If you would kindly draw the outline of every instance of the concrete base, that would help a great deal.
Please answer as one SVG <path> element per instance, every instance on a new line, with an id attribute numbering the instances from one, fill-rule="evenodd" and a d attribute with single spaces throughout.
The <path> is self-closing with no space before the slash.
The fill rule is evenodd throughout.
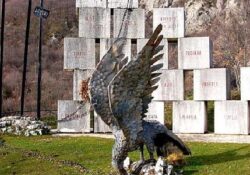
<path id="1" fill-rule="evenodd" d="M 207 130 L 207 118 L 206 107 L 205 102 L 191 101 L 183 101 L 179 102 L 173 102 L 173 132 L 176 133 L 205 133 Z"/>
<path id="2" fill-rule="evenodd" d="M 61 101 L 58 101 L 58 131 L 61 132 L 68 132 L 72 133 L 77 132 L 90 132 L 90 105 L 91 104 L 82 102 L 76 101 L 65 100 Z"/>
<path id="3" fill-rule="evenodd" d="M 250 132 L 249 107 L 249 103 L 246 101 L 216 101 L 214 107 L 215 105 L 215 113 L 214 117 L 215 127 L 215 133 L 218 134 L 244 134 L 248 135 Z"/>

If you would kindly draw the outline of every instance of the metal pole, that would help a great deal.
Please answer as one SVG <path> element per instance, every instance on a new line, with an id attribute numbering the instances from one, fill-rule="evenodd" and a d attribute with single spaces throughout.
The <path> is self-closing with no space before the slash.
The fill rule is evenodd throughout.
<path id="1" fill-rule="evenodd" d="M 38 61 L 38 72 L 37 93 L 37 119 L 39 120 L 41 117 L 41 87 L 42 71 L 42 21 L 43 21 L 42 17 L 40 17 L 39 22 L 39 44 Z M 40 7 L 43 8 L 43 0 L 40 0 Z"/>
<path id="2" fill-rule="evenodd" d="M 2 116 L 2 104 L 3 100 L 2 91 L 3 90 L 2 86 L 3 82 L 2 83 L 3 75 L 3 60 L 4 44 L 4 29 L 5 13 L 5 0 L 2 0 L 2 7 L 1 11 L 2 9 L 1 22 L 1 38 L 0 45 L 1 43 L 0 51 L 1 49 L 0 58 L 0 119 Z"/>
<path id="3" fill-rule="evenodd" d="M 21 116 L 23 116 L 24 110 L 24 104 L 25 94 L 26 78 L 27 63 L 28 55 L 29 36 L 30 26 L 31 9 L 32 5 L 32 0 L 29 0 L 28 5 L 27 21 L 26 26 L 26 31 L 25 42 L 23 64 L 23 73 L 22 82 L 21 99 Z"/>

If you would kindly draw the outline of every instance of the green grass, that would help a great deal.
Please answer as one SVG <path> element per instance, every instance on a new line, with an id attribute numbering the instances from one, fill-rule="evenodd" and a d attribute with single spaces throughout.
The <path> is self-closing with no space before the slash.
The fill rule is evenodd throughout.
<path id="1" fill-rule="evenodd" d="M 89 175 L 103 175 L 110 174 L 112 168 L 110 167 L 111 157 L 111 152 L 113 140 L 109 139 L 104 139 L 85 137 L 72 138 L 66 137 L 61 138 L 49 136 L 33 137 L 8 136 L 2 135 L 6 146 L 0 146 L 0 174 L 3 175 L 15 174 L 22 175 L 58 175 L 63 174 L 76 175 L 80 174 Z M 188 143 L 188 145 L 191 149 L 193 154 L 191 157 L 187 157 L 187 165 L 184 169 L 184 175 L 250 175 L 250 144 L 226 144 L 204 143 Z M 134 159 L 139 157 L 138 152 L 129 155 Z M 88 170 L 84 171 L 76 165 L 78 163 Z"/>

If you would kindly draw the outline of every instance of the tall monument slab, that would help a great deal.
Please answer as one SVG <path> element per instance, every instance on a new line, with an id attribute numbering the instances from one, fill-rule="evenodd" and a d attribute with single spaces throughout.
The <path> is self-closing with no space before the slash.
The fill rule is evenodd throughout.
<path id="1" fill-rule="evenodd" d="M 194 70 L 194 100 L 228 100 L 230 97 L 230 75 L 226 68 L 215 68 L 217 69 L 212 69 Z"/>
<path id="2" fill-rule="evenodd" d="M 111 13 L 110 9 L 104 8 L 80 8 L 79 11 L 79 37 L 90 38 L 110 38 L 111 17 Z"/>
<path id="3" fill-rule="evenodd" d="M 184 74 L 183 70 L 161 70 L 161 72 L 162 74 L 160 78 L 161 78 L 157 85 L 158 85 L 158 87 L 153 93 L 154 100 L 161 101 L 173 101 L 184 100 Z"/>
<path id="4" fill-rule="evenodd" d="M 163 124 L 164 124 L 164 102 L 154 101 L 152 101 L 149 105 L 147 116 L 147 117 L 143 119 L 145 120 L 154 120 L 158 121 Z"/>
<path id="5" fill-rule="evenodd" d="M 73 100 L 79 101 L 83 100 L 80 94 L 81 91 L 82 81 L 87 81 L 90 77 L 91 79 L 92 73 L 93 75 L 94 70 L 74 70 L 73 81 Z"/>
<path id="6" fill-rule="evenodd" d="M 114 9 L 114 38 L 117 38 L 120 32 L 121 27 L 122 23 L 124 28 L 125 25 L 128 25 L 128 28 L 127 35 L 122 37 L 129 38 L 144 38 L 145 36 L 145 10 L 143 9 L 133 9 L 129 18 L 128 20 L 127 18 L 128 14 L 125 9 Z M 125 16 L 123 15 L 126 14 Z M 127 20 L 124 20 L 125 19 Z"/>
<path id="7" fill-rule="evenodd" d="M 154 8 L 153 11 L 153 28 L 156 29 L 156 27 L 160 24 L 164 25 L 163 26 L 162 35 L 163 33 L 164 38 L 175 39 L 179 38 L 184 37 L 185 30 L 184 19 L 184 8 Z"/>
<path id="8" fill-rule="evenodd" d="M 139 5 L 138 0 L 108 0 L 108 8 L 138 8 Z"/>
<path id="9" fill-rule="evenodd" d="M 176 133 L 205 133 L 207 130 L 207 118 L 206 107 L 205 102 L 197 101 L 182 101 L 178 102 L 173 102 L 173 132 Z"/>
<path id="10" fill-rule="evenodd" d="M 187 70 L 191 69 L 200 69 L 211 68 L 212 62 L 212 43 L 209 37 L 191 37 L 187 38 L 182 38 L 178 39 L 178 68 L 181 69 Z"/>
<path id="11" fill-rule="evenodd" d="M 157 62 L 157 64 L 159 63 L 163 63 L 163 68 L 161 69 L 168 69 L 168 41 L 167 39 L 163 39 L 161 43 L 159 44 L 162 46 L 164 46 L 163 50 L 158 54 L 164 54 L 162 59 Z M 137 53 L 138 53 L 142 50 L 146 43 L 147 43 L 148 39 L 137 39 Z"/>
<path id="12" fill-rule="evenodd" d="M 73 69 L 95 69 L 95 41 L 94 39 L 76 38 L 65 38 L 64 41 L 64 69 L 72 70 Z"/>
<path id="13" fill-rule="evenodd" d="M 76 0 L 76 7 L 79 8 L 85 8 L 87 7 L 94 8 L 96 7 L 105 8 L 107 7 L 107 3 L 106 0 Z"/>
<path id="14" fill-rule="evenodd" d="M 240 71 L 241 83 L 241 100 L 249 100 L 250 102 L 250 67 L 241 67 Z"/>
<path id="15" fill-rule="evenodd" d="M 249 108 L 249 103 L 246 101 L 216 101 L 215 104 L 215 114 L 214 118 L 215 128 L 215 133 L 218 134 L 244 134 L 248 135 L 250 132 Z"/>
<path id="16" fill-rule="evenodd" d="M 58 128 L 59 132 L 90 132 L 90 104 L 88 103 L 76 101 L 65 100 L 63 101 L 58 101 Z"/>
<path id="17" fill-rule="evenodd" d="M 114 43 L 115 39 L 116 38 L 111 38 L 113 39 L 101 39 L 100 42 L 100 60 L 102 59 L 104 55 L 105 55 L 112 45 Z M 122 51 L 124 55 L 125 53 L 125 57 L 128 57 L 130 61 L 132 53 L 131 52 L 131 39 L 127 39 L 127 41 L 125 45 L 124 46 L 123 50 Z"/>

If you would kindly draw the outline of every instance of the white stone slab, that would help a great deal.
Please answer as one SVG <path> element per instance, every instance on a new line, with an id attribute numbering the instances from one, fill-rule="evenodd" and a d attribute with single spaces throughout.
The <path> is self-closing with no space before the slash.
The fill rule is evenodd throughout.
<path id="1" fill-rule="evenodd" d="M 240 72 L 241 78 L 241 100 L 250 100 L 250 67 L 241 67 L 240 71 L 241 73 Z"/>
<path id="2" fill-rule="evenodd" d="M 211 68 L 212 62 L 212 43 L 209 37 L 190 37 L 188 38 L 182 38 L 178 39 L 178 68 L 187 70 L 194 69 L 198 69 Z"/>
<path id="3" fill-rule="evenodd" d="M 79 11 L 79 37 L 92 38 L 110 38 L 111 17 L 111 13 L 110 9 L 100 8 L 80 8 Z"/>
<path id="4" fill-rule="evenodd" d="M 226 100 L 230 98 L 230 75 L 226 68 L 215 68 L 217 69 L 212 69 L 194 70 L 194 78 L 193 76 L 194 84 L 194 100 Z"/>
<path id="5" fill-rule="evenodd" d="M 176 133 L 205 133 L 207 130 L 207 118 L 206 107 L 205 102 L 191 101 L 182 101 L 178 102 L 173 102 L 173 132 Z"/>
<path id="6" fill-rule="evenodd" d="M 129 38 L 144 38 L 145 36 L 145 10 L 143 9 L 133 9 L 133 11 L 129 14 L 131 14 L 128 20 L 127 18 L 128 14 L 127 12 L 125 18 L 124 17 L 124 15 L 126 10 L 124 9 L 114 9 L 114 38 L 117 38 L 119 34 L 121 29 L 121 25 L 124 24 L 123 27 L 128 25 L 127 30 L 128 28 L 126 37 L 122 35 L 122 37 Z M 125 19 L 127 20 L 124 21 L 123 23 L 123 19 Z"/>
<path id="7" fill-rule="evenodd" d="M 139 2 L 138 4 L 138 0 L 108 0 L 108 8 L 138 8 Z"/>
<path id="8" fill-rule="evenodd" d="M 153 93 L 154 100 L 161 101 L 171 101 L 184 100 L 184 74 L 183 70 L 162 70 L 160 71 L 162 74 L 160 78 L 161 78 L 157 85 L 158 85 L 158 87 Z"/>
<path id="9" fill-rule="evenodd" d="M 64 69 L 70 69 L 68 70 L 77 69 L 95 69 L 95 41 L 94 39 L 76 38 L 64 38 Z"/>
<path id="10" fill-rule="evenodd" d="M 149 105 L 148 113 L 147 114 L 146 113 L 147 117 L 143 119 L 145 120 L 149 120 L 147 121 L 154 120 L 158 121 L 163 124 L 164 124 L 164 102 L 162 102 L 152 101 Z"/>
<path id="11" fill-rule="evenodd" d="M 160 52 L 158 53 L 160 54 L 164 54 L 162 59 L 156 63 L 163 63 L 163 68 L 161 69 L 168 69 L 168 41 L 167 39 L 163 39 L 160 45 L 164 46 L 163 50 Z M 146 44 L 148 40 L 149 39 L 137 39 L 137 53 L 139 53 L 143 48 Z"/>
<path id="12" fill-rule="evenodd" d="M 73 81 L 73 100 L 79 101 L 83 100 L 80 94 L 81 91 L 81 87 L 82 81 L 87 81 L 89 77 L 90 79 L 92 75 L 94 71 L 95 70 L 74 70 Z"/>
<path id="13" fill-rule="evenodd" d="M 215 112 L 214 121 L 215 125 L 214 129 L 216 134 L 246 134 L 246 135 L 250 133 L 249 124 L 249 103 L 246 101 L 216 101 L 215 104 Z"/>
<path id="14" fill-rule="evenodd" d="M 112 132 L 112 131 L 108 125 L 102 120 L 100 116 L 98 116 L 95 112 L 94 117 L 94 132 L 97 133 L 103 133 Z"/>
<path id="15" fill-rule="evenodd" d="M 90 104 L 88 103 L 81 102 L 75 101 L 65 100 L 63 101 L 58 101 L 58 128 L 59 132 L 90 132 Z"/>
<path id="16" fill-rule="evenodd" d="M 107 1 L 105 0 L 76 0 L 76 7 L 79 8 L 91 7 L 91 8 L 95 7 L 106 8 L 107 6 Z"/>
<path id="17" fill-rule="evenodd" d="M 101 39 L 100 42 L 100 61 L 103 57 L 107 52 L 108 51 L 115 40 L 114 38 L 110 39 Z M 126 57 L 130 58 L 128 59 L 131 60 L 132 53 L 131 52 L 131 39 L 127 39 L 127 41 L 125 45 L 124 46 L 123 50 L 122 51 L 124 55 L 125 53 L 125 57 Z"/>
<path id="18" fill-rule="evenodd" d="M 160 24 L 164 25 L 163 26 L 162 35 L 163 33 L 164 38 L 168 38 L 173 39 L 184 37 L 185 30 L 184 21 L 184 8 L 154 8 L 153 11 L 153 29 L 157 29 L 155 28 Z"/>

